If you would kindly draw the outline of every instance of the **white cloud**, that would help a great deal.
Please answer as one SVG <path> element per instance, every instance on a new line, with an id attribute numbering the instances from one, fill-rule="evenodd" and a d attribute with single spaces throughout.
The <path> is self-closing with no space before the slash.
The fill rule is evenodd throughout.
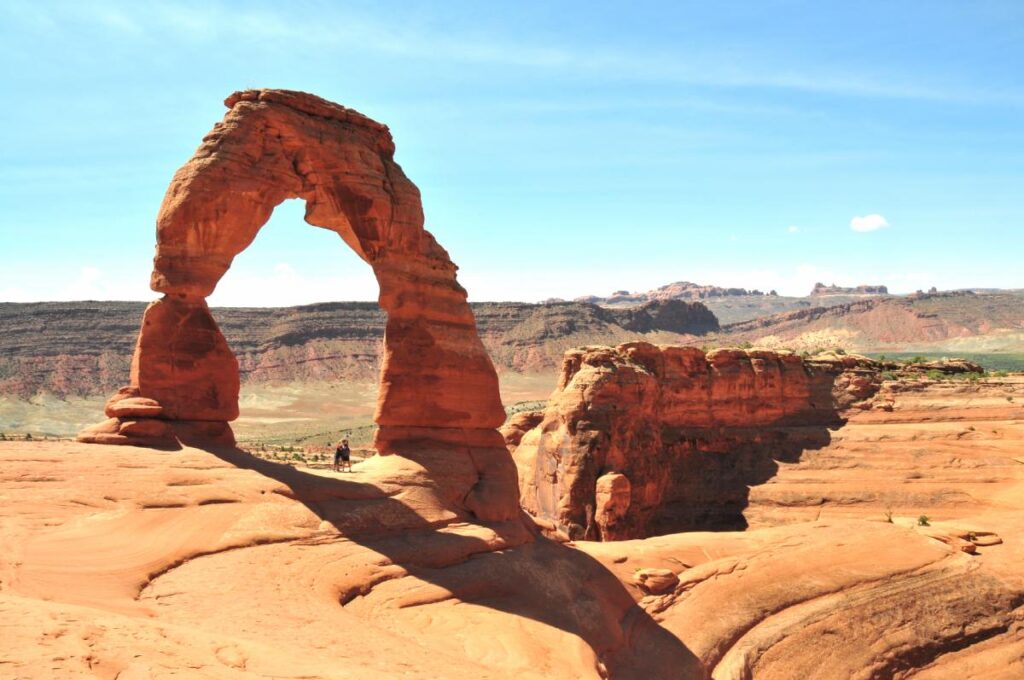
<path id="1" fill-rule="evenodd" d="M 787 228 L 787 232 L 792 234 L 795 233 L 799 232 L 799 228 L 797 226 L 791 225 Z"/>
<path id="2" fill-rule="evenodd" d="M 863 216 L 856 216 L 850 220 L 850 228 L 855 231 L 860 232 L 869 232 L 878 230 L 889 226 L 888 220 L 879 214 L 870 214 Z"/>

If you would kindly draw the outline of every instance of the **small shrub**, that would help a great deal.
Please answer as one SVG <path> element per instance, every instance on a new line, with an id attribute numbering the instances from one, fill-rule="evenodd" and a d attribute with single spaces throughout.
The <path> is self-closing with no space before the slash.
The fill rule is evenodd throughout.
<path id="1" fill-rule="evenodd" d="M 897 376 L 895 372 L 891 371 L 883 371 L 881 374 L 881 378 L 884 380 L 896 380 Z"/>
<path id="2" fill-rule="evenodd" d="M 925 357 L 919 356 L 915 356 L 908 361 L 909 364 L 922 364 L 926 362 Z"/>
<path id="3" fill-rule="evenodd" d="M 925 515 L 920 515 L 917 520 L 917 526 L 930 526 L 930 518 Z"/>
<path id="4" fill-rule="evenodd" d="M 944 374 L 937 370 L 933 369 L 926 372 L 926 374 L 929 379 L 937 381 L 944 379 Z"/>
<path id="5" fill-rule="evenodd" d="M 747 350 L 753 348 L 753 344 L 749 341 L 745 341 L 739 345 L 739 348 L 742 349 Z"/>
<path id="6" fill-rule="evenodd" d="M 893 512 L 891 508 L 886 508 L 885 513 L 885 518 L 887 523 L 893 523 Z"/>
<path id="7" fill-rule="evenodd" d="M 33 439 L 31 433 L 26 433 L 24 437 L 24 440 L 27 441 L 32 441 Z"/>

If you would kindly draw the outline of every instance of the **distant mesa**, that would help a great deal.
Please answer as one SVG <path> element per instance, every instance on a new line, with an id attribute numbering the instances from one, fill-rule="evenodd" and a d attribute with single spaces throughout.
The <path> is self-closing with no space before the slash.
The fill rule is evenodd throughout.
<path id="1" fill-rule="evenodd" d="M 883 285 L 861 285 L 853 287 L 842 287 L 834 284 L 826 285 L 818 281 L 810 293 L 810 297 L 830 295 L 889 295 L 887 286 Z"/>
<path id="2" fill-rule="evenodd" d="M 609 297 L 602 297 L 593 295 L 576 298 L 576 301 L 611 306 L 638 305 L 653 301 L 676 300 L 704 300 L 714 298 L 753 296 L 759 297 L 768 296 L 777 296 L 777 292 L 773 290 L 766 294 L 758 289 L 730 288 L 708 285 L 702 285 L 686 281 L 678 281 L 643 293 L 620 290 L 613 292 Z"/>

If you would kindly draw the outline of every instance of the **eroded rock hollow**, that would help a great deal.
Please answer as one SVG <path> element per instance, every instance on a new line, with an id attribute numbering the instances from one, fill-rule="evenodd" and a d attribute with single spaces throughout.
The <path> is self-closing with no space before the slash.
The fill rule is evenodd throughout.
<path id="1" fill-rule="evenodd" d="M 387 127 L 357 112 L 308 94 L 281 90 L 251 90 L 233 93 L 225 102 L 229 110 L 171 182 L 157 217 L 157 243 L 150 288 L 165 295 L 147 308 L 132 363 L 130 382 L 107 403 L 108 420 L 79 433 L 80 442 L 151 445 L 182 440 L 233 444 L 229 422 L 238 416 L 239 367 L 205 302 L 238 254 L 251 243 L 276 206 L 290 197 L 305 200 L 307 223 L 336 232 L 373 270 L 380 286 L 379 302 L 388 316 L 376 422 L 379 426 L 375 443 L 381 454 L 400 454 L 445 477 L 450 501 L 485 519 L 509 519 L 517 510 L 516 470 L 496 429 L 505 420 L 495 370 L 477 334 L 473 316 L 449 256 L 425 228 L 419 192 L 394 160 L 395 146 Z"/>

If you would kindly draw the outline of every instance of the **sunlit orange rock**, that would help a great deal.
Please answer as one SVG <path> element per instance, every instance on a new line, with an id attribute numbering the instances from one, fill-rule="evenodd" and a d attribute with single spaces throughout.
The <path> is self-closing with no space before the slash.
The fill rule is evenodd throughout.
<path id="1" fill-rule="evenodd" d="M 181 421 L 222 423 L 218 443 L 229 441 L 227 423 L 237 417 L 238 365 L 204 302 L 234 260 L 253 240 L 278 204 L 291 197 L 305 200 L 307 223 L 336 232 L 373 270 L 380 286 L 379 302 L 388 315 L 377 415 L 379 451 L 430 462 L 439 475 L 456 468 L 463 482 L 451 496 L 482 518 L 507 519 L 517 512 L 515 470 L 496 430 L 505 418 L 494 368 L 477 334 L 474 318 L 447 253 L 425 229 L 419 192 L 394 160 L 394 144 L 387 127 L 357 112 L 308 94 L 281 90 L 249 90 L 231 95 L 225 103 L 230 110 L 171 181 L 157 218 L 157 243 L 151 287 L 165 296 L 147 308 L 132 365 L 131 382 L 124 394 L 140 401 L 107 407 L 120 426 L 107 424 L 81 432 L 80 441 L 135 444 L 151 431 L 173 439 Z M 139 426 L 137 418 L 153 415 L 171 424 L 169 429 Z M 444 456 L 425 455 L 431 441 L 444 443 Z M 190 426 L 189 433 L 201 435 L 204 429 Z"/>

